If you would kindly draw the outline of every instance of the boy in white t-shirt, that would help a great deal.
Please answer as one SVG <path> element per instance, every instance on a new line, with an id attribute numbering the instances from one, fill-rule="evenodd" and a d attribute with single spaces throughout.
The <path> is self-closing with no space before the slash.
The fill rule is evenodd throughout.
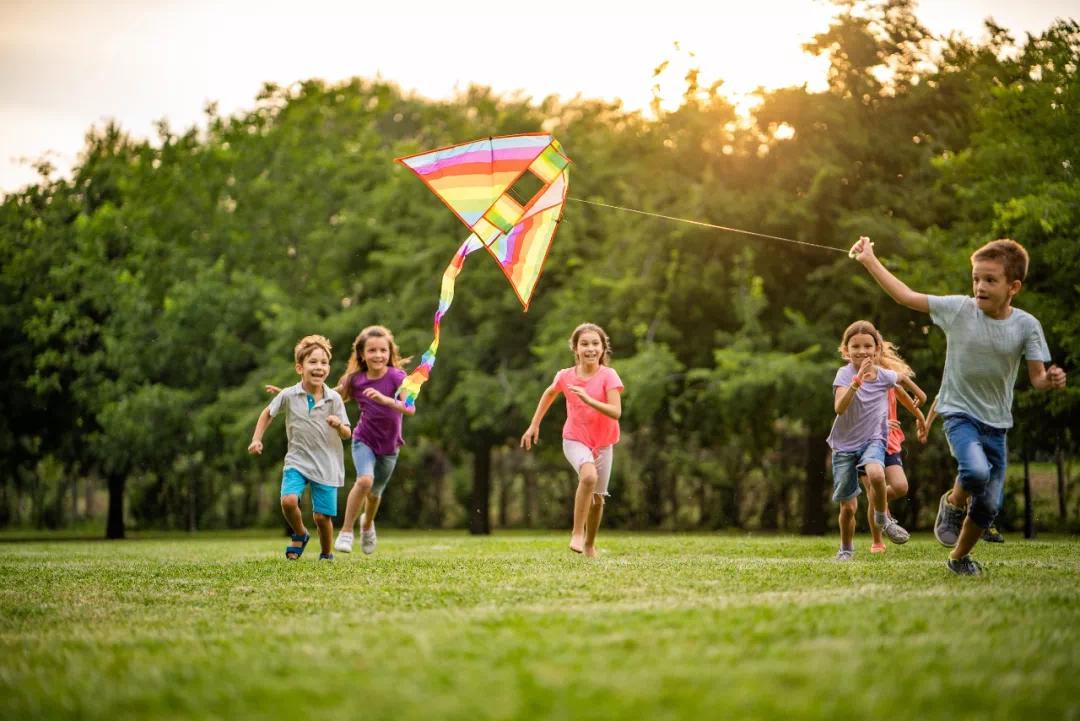
<path id="1" fill-rule="evenodd" d="M 981 247 L 971 256 L 973 296 L 933 296 L 913 291 L 880 263 L 868 238 L 862 236 L 850 251 L 894 300 L 911 309 L 926 313 L 947 333 L 947 355 L 935 411 L 942 417 L 952 454 L 958 463 L 958 475 L 952 488 L 941 497 L 934 533 L 940 543 L 953 549 L 946 565 L 957 575 L 978 575 L 983 569 L 969 555 L 986 528 L 991 528 L 998 512 L 1007 463 L 1006 431 L 1012 426 L 1013 388 L 1023 356 L 1032 385 L 1039 390 L 1064 388 L 1067 374 L 1056 366 L 1045 367 L 1051 359 L 1040 322 L 1030 314 L 1012 306 L 1012 299 L 1019 293 L 1028 268 L 1028 255 L 1023 246 L 1012 240 L 995 240 Z"/>

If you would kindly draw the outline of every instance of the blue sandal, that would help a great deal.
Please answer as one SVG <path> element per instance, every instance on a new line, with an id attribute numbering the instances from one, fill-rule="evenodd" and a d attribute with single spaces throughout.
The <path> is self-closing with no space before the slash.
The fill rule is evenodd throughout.
<path id="1" fill-rule="evenodd" d="M 298 560 L 303 553 L 310 539 L 310 534 L 307 533 L 303 534 L 290 534 L 290 540 L 302 542 L 302 546 L 287 546 L 285 550 L 285 555 L 288 560 Z"/>

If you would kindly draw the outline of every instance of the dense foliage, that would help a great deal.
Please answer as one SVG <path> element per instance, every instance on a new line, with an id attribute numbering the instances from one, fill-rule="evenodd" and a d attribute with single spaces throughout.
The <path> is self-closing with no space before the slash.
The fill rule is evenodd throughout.
<path id="1" fill-rule="evenodd" d="M 475 86 L 449 101 L 428 101 L 380 80 L 265 86 L 251 110 L 226 118 L 209 106 L 204 127 L 178 131 L 162 122 L 154 140 L 133 139 L 116 125 L 94 128 L 72 177 L 56 177 L 43 167 L 39 183 L 6 196 L 0 206 L 0 285 L 4 394 L 0 404 L 0 523 L 58 527 L 101 519 L 108 497 L 108 535 L 123 535 L 124 527 L 222 527 L 274 522 L 284 433 L 273 427 L 261 459 L 244 453 L 268 383 L 293 383 L 291 346 L 303 333 L 324 333 L 335 343 L 334 373 L 343 370 L 352 338 L 363 326 L 379 322 L 394 330 L 405 355 L 419 355 L 429 340 L 441 272 L 463 236 L 462 226 L 394 157 L 482 136 L 544 129 L 556 134 L 573 160 L 571 196 L 845 248 L 862 233 L 874 237 L 879 256 L 915 288 L 933 293 L 966 293 L 970 251 L 990 238 L 1015 237 L 1033 254 L 1030 276 L 1017 304 L 1042 319 L 1056 363 L 1074 369 L 1080 356 L 1080 178 L 1080 25 L 1066 19 L 1021 43 L 991 24 L 987 41 L 931 37 L 902 0 L 843 6 L 831 27 L 805 47 L 830 59 L 828 91 L 791 88 L 765 92 L 749 119 L 740 117 L 717 83 L 706 87 L 692 71 L 678 109 L 646 116 L 600 100 L 502 97 Z M 444 328 L 439 364 L 406 428 L 407 442 L 384 511 L 388 523 L 423 526 L 557 525 L 567 521 L 574 482 L 559 452 L 560 410 L 549 415 L 540 452 L 527 456 L 515 447 L 545 383 L 571 360 L 565 340 L 578 321 L 597 321 L 609 331 L 626 388 L 614 501 L 605 522 L 623 527 L 824 529 L 828 521 L 825 435 L 833 418 L 829 390 L 842 328 L 859 317 L 871 320 L 902 348 L 928 392 L 935 393 L 944 357 L 944 338 L 924 317 L 894 305 L 846 255 L 570 202 L 531 309 L 525 317 L 497 267 L 479 256 L 467 263 Z M 1026 457 L 1067 456 L 1077 442 L 1078 392 L 1072 389 L 1053 397 L 1022 390 L 1012 445 Z M 913 496 L 903 512 L 911 523 L 948 481 L 948 452 L 939 434 L 925 449 L 908 444 Z"/>

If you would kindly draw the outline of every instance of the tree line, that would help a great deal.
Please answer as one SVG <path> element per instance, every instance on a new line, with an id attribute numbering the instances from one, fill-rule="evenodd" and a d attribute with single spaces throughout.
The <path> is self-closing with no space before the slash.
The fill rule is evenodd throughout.
<path id="1" fill-rule="evenodd" d="M 831 27 L 807 40 L 805 49 L 829 59 L 828 88 L 763 90 L 749 117 L 742 117 L 716 83 L 691 70 L 677 108 L 645 114 L 602 100 L 501 96 L 474 86 L 445 101 L 428 100 L 379 79 L 265 85 L 251 109 L 227 116 L 208 105 L 204 125 L 177 131 L 162 120 L 153 139 L 134 138 L 114 123 L 92 129 L 70 178 L 41 163 L 38 182 L 4 196 L 0 211 L 0 286 L 4 393 L 0 405 L 0 526 L 70 527 L 105 522 L 108 537 L 122 537 L 126 528 L 220 528 L 279 523 L 276 501 L 285 434 L 271 433 L 258 460 L 244 453 L 268 383 L 294 383 L 290 347 L 307 332 L 327 335 L 335 343 L 334 375 L 342 371 L 355 333 L 373 322 L 391 327 L 404 353 L 418 357 L 429 341 L 442 271 L 463 237 L 464 226 L 393 158 L 482 136 L 545 130 L 557 136 L 572 160 L 570 194 L 574 197 L 845 249 L 861 234 L 873 237 L 879 255 L 912 286 L 930 293 L 969 293 L 969 254 L 989 238 L 1015 237 L 1032 253 L 1031 273 L 1016 304 L 1041 318 L 1056 363 L 1072 371 L 1080 354 L 1080 156 L 1080 24 L 1067 19 L 1021 41 L 989 22 L 985 40 L 932 36 L 919 22 L 908 0 L 841 4 Z M 843 254 L 573 202 L 566 209 L 530 310 L 525 317 L 495 263 L 470 261 L 460 276 L 454 306 L 444 321 L 439 363 L 405 428 L 406 442 L 383 512 L 388 523 L 421 527 L 541 527 L 566 525 L 575 482 L 559 452 L 560 411 L 546 421 L 539 453 L 523 454 L 515 447 L 543 387 L 571 360 L 566 337 L 582 320 L 600 323 L 613 338 L 613 363 L 625 382 L 623 432 L 606 519 L 613 527 L 681 529 L 758 528 L 823 532 L 831 522 L 826 437 L 832 420 L 831 387 L 841 331 L 852 320 L 868 318 L 899 347 L 933 396 L 944 360 L 944 337 L 925 318 L 895 305 Z M 1044 396 L 1020 384 L 1013 460 L 1057 463 L 1059 520 L 1079 515 L 1066 481 L 1078 438 L 1078 390 Z M 918 528 L 953 470 L 940 432 L 924 448 L 912 439 L 905 446 L 912 491 L 899 519 Z"/>

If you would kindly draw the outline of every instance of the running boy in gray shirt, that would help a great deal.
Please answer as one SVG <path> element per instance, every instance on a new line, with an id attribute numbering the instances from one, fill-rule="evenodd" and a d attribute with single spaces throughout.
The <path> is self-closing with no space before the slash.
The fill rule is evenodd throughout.
<path id="1" fill-rule="evenodd" d="M 248 449 L 251 454 L 262 454 L 262 438 L 272 419 L 281 412 L 285 411 L 288 448 L 285 460 L 280 494 L 283 513 L 292 530 L 291 543 L 285 550 L 286 559 L 298 560 L 310 539 L 299 506 L 305 487 L 310 485 L 314 519 L 317 526 L 321 549 L 320 560 L 332 560 L 332 520 L 337 510 L 337 489 L 344 485 L 344 465 L 342 441 L 351 435 L 346 409 L 340 395 L 325 384 L 330 368 L 331 350 L 330 341 L 321 335 L 310 335 L 301 339 L 294 348 L 295 367 L 302 381 L 279 393 L 261 414 Z"/>
<path id="2" fill-rule="evenodd" d="M 971 256 L 973 296 L 934 296 L 915 292 L 886 269 L 876 257 L 869 239 L 862 236 L 851 249 L 851 255 L 864 265 L 879 285 L 899 304 L 930 315 L 933 322 L 945 331 L 947 342 L 946 360 L 936 410 L 943 417 L 946 436 L 959 469 L 954 486 L 941 497 L 934 534 L 943 545 L 953 548 L 946 566 L 957 575 L 978 575 L 983 569 L 969 555 L 985 529 L 991 527 L 998 512 L 1007 463 L 1006 431 L 1012 426 L 1011 404 L 1021 358 L 1025 358 L 1030 381 L 1036 389 L 1060 389 L 1066 385 L 1066 372 L 1055 366 L 1045 367 L 1051 358 L 1040 323 L 1034 316 L 1010 305 L 1021 288 L 1028 269 L 1028 254 L 1021 244 L 1011 240 L 991 241 Z"/>

